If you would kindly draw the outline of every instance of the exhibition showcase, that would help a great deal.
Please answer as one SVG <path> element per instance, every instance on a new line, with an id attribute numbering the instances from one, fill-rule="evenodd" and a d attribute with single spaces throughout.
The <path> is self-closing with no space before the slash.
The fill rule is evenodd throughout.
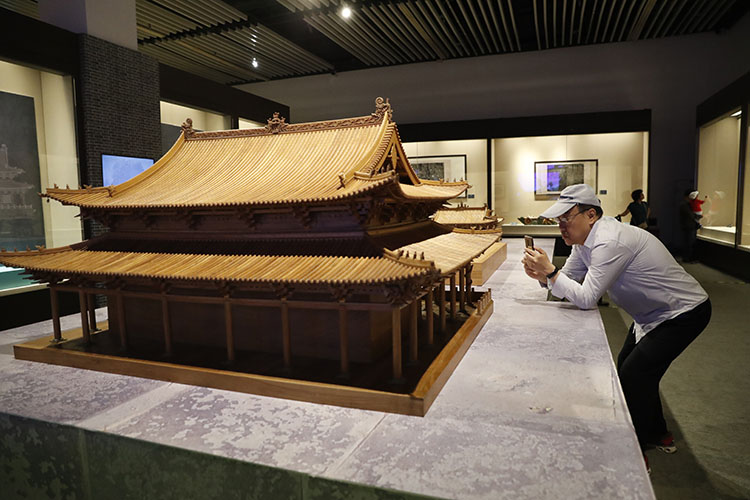
<path id="1" fill-rule="evenodd" d="M 572 310 L 567 304 L 543 302 L 547 292 L 526 278 L 520 266 L 521 241 L 501 242 L 503 219 L 486 206 L 468 206 L 466 175 L 448 180 L 455 165 L 437 158 L 411 166 L 387 101 L 378 97 L 374 114 L 325 122 L 289 124 L 276 113 L 263 128 L 197 132 L 187 118 L 173 147 L 151 166 L 134 157 L 107 163 L 108 177 L 123 182 L 100 187 L 52 185 L 39 195 L 52 203 L 79 207 L 83 219 L 93 219 L 110 229 L 99 236 L 61 247 L 3 251 L 0 260 L 49 286 L 53 321 L 7 331 L 15 358 L 4 355 L 6 393 L 3 426 L 20 453 L 56 454 L 54 450 L 27 448 L 22 431 L 41 417 L 29 409 L 62 410 L 56 417 L 40 418 L 47 428 L 64 437 L 63 422 L 83 429 L 87 448 L 100 439 L 119 449 L 121 439 L 136 435 L 141 443 L 200 452 L 211 451 L 197 441 L 187 445 L 163 431 L 152 437 L 113 425 L 146 401 L 146 413 L 193 391 L 235 401 L 256 406 L 256 411 L 241 417 L 251 436 L 266 412 L 280 415 L 265 433 L 276 453 L 263 457 L 237 443 L 208 462 L 222 468 L 220 457 L 237 458 L 262 477 L 294 474 L 292 482 L 325 489 L 486 498 L 502 492 L 536 497 L 552 485 L 591 499 L 606 490 L 621 498 L 653 498 L 597 312 Z M 103 377 L 121 387 L 102 408 L 95 389 L 92 400 L 67 392 L 63 407 L 31 390 L 22 402 L 15 391 L 62 372 L 80 373 L 82 377 Z M 522 340 L 557 316 L 588 326 L 572 334 L 564 326 L 546 348 Z M 77 294 L 81 310 L 75 326 L 57 310 L 58 295 Z M 320 441 L 320 418 L 343 424 L 345 445 Z M 19 494 L 40 486 L 35 470 L 21 469 L 11 483 Z M 573 161 L 573 172 L 544 181 L 547 192 L 578 181 L 585 168 Z M 560 357 L 561 348 L 584 342 L 592 345 L 585 357 Z M 293 432 L 317 451 L 298 461 L 295 442 L 285 440 Z M 97 471 L 74 460 L 69 479 Z M 453 438 L 464 443 L 448 455 L 443 449 Z M 92 492 L 112 486 L 90 477 Z M 550 178 L 569 167 L 555 161 Z M 290 485 L 264 485 L 264 495 Z M 535 243 L 552 254 L 552 239 Z M 222 410 L 208 426 L 221 429 Z M 501 371 L 489 358 L 508 360 Z M 93 404 L 85 419 L 72 416 Z M 107 309 L 97 309 L 98 297 L 106 297 Z M 402 464 L 405 439 L 411 458 Z M 521 473 L 518 456 L 532 468 Z M 540 376 L 551 371 L 567 374 L 563 377 Z M 449 441 L 431 439 L 436 431 Z M 591 448 L 590 439 L 607 441 Z"/>

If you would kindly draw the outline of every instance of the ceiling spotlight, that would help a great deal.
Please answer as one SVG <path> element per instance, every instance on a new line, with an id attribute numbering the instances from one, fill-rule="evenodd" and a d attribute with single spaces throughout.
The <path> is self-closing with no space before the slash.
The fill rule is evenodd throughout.
<path id="1" fill-rule="evenodd" d="M 351 9 L 347 6 L 344 6 L 341 11 L 341 16 L 344 18 L 348 18 L 350 17 L 352 13 Z"/>
<path id="2" fill-rule="evenodd" d="M 251 63 L 253 67 L 253 68 L 257 68 L 259 65 L 259 64 L 256 59 L 257 58 L 253 58 Z"/>
<path id="3" fill-rule="evenodd" d="M 741 116 L 741 112 L 743 111 L 739 110 L 738 111 L 732 114 L 731 116 L 733 117 L 737 117 Z"/>

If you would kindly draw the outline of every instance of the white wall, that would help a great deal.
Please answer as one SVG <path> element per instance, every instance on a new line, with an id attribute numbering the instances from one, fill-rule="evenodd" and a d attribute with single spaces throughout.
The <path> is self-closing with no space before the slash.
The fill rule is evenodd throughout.
<path id="1" fill-rule="evenodd" d="M 188 118 L 192 119 L 194 129 L 204 131 L 208 131 L 227 130 L 231 128 L 231 117 L 224 115 L 163 101 L 160 102 L 161 123 L 177 126 L 181 126 L 184 121 Z"/>
<path id="2" fill-rule="evenodd" d="M 251 120 L 244 119 L 239 117 L 238 121 L 239 129 L 245 129 L 264 128 L 265 124 Z"/>
<path id="3" fill-rule="evenodd" d="M 730 31 L 720 34 L 711 33 L 654 40 L 616 43 L 406 65 L 243 85 L 237 88 L 289 105 L 295 122 L 365 115 L 373 110 L 375 96 L 390 97 L 396 122 L 405 123 L 644 109 L 652 109 L 651 150 L 651 184 L 653 209 L 658 210 L 663 239 L 678 241 L 677 208 L 685 188 L 693 184 L 695 172 L 695 106 L 750 70 L 750 15 L 745 15 Z"/>
<path id="4" fill-rule="evenodd" d="M 75 33 L 86 33 L 96 37 L 134 50 L 138 50 L 136 19 L 135 0 L 38 0 L 40 20 Z"/>

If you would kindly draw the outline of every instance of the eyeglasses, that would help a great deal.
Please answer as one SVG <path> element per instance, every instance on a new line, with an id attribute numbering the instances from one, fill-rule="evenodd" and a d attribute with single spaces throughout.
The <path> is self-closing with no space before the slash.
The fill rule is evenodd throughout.
<path id="1" fill-rule="evenodd" d="M 585 212 L 580 210 L 571 216 L 561 216 L 554 219 L 558 224 L 563 224 L 567 225 L 568 224 L 578 215 Z"/>

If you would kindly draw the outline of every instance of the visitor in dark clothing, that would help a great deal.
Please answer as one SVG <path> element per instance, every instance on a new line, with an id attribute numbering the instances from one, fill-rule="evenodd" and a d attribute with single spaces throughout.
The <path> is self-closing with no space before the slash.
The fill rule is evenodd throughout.
<path id="1" fill-rule="evenodd" d="M 638 226 L 644 229 L 648 228 L 648 218 L 650 214 L 650 210 L 648 204 L 645 200 L 645 196 L 642 188 L 632 191 L 631 196 L 633 200 L 627 207 L 625 211 L 615 217 L 620 221 L 622 216 L 631 215 L 630 225 Z"/>

